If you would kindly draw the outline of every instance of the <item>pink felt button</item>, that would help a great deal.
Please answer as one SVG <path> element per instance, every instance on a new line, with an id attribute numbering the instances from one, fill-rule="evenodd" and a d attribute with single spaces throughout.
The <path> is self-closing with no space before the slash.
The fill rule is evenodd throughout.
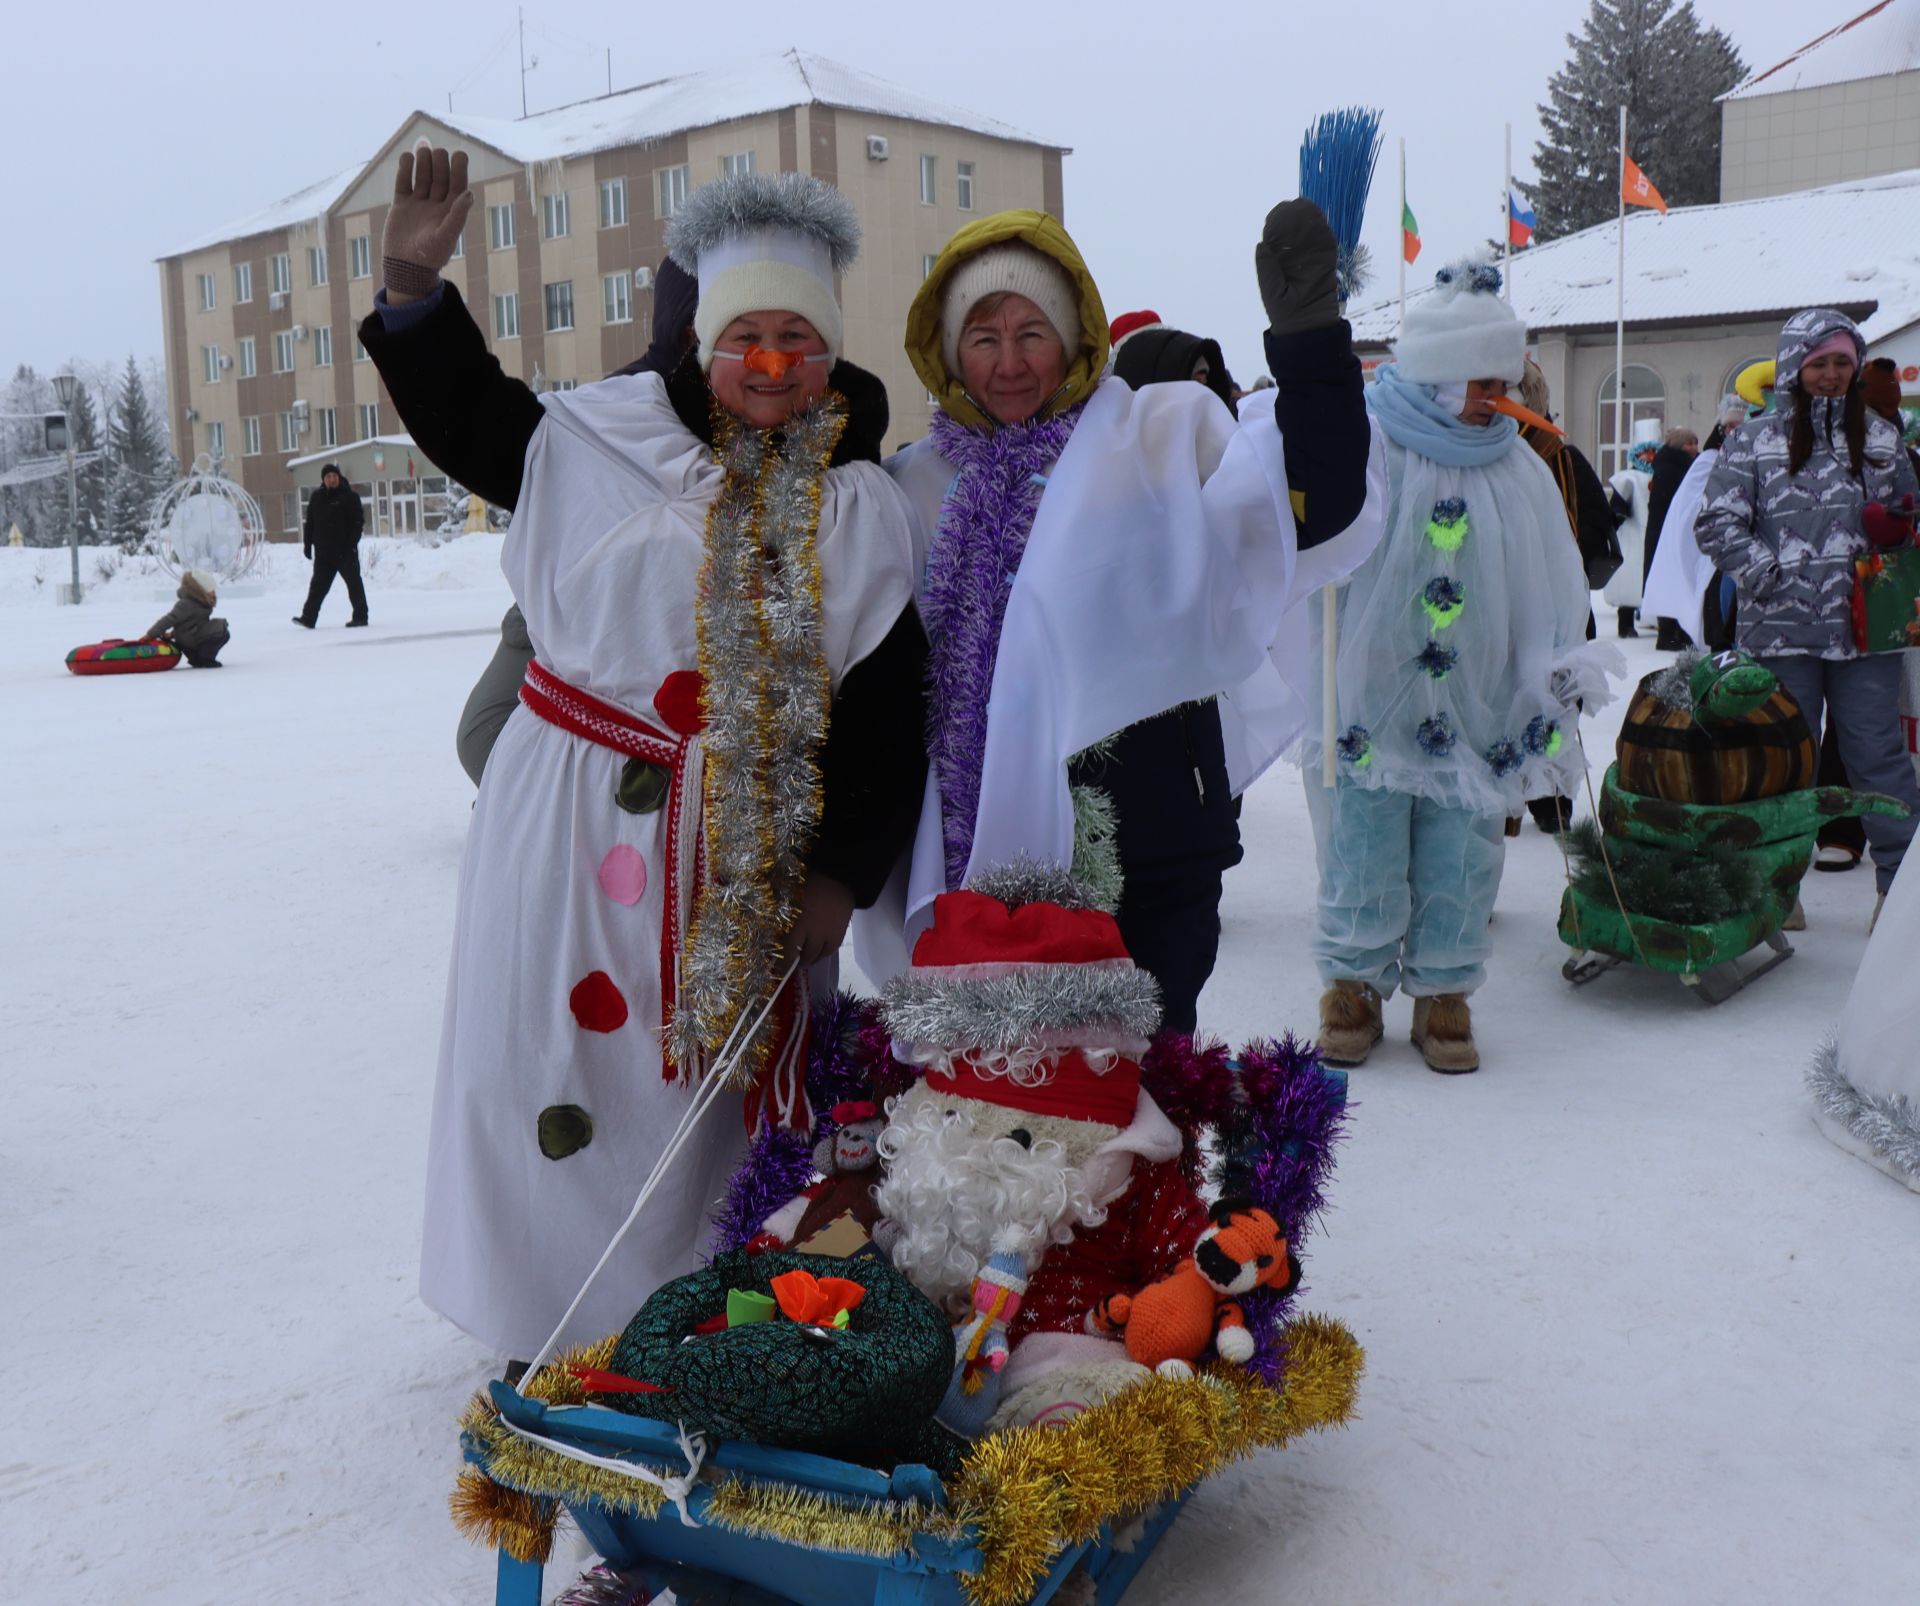
<path id="1" fill-rule="evenodd" d="M 630 845 L 620 844 L 609 850 L 598 869 L 598 881 L 605 894 L 616 902 L 629 906 L 638 902 L 646 890 L 647 872 L 644 858 L 640 851 Z"/>

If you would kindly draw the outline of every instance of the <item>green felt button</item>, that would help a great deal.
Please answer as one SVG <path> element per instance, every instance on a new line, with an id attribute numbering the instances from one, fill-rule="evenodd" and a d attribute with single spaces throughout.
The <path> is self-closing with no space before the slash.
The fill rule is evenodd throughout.
<path id="1" fill-rule="evenodd" d="M 663 807 L 670 791 L 671 773 L 667 767 L 634 757 L 624 764 L 616 791 L 616 801 L 623 810 L 637 814 L 652 813 Z"/>
<path id="2" fill-rule="evenodd" d="M 776 1313 L 776 1302 L 772 1296 L 752 1290 L 733 1288 L 727 1292 L 727 1324 L 729 1328 L 772 1320 Z"/>

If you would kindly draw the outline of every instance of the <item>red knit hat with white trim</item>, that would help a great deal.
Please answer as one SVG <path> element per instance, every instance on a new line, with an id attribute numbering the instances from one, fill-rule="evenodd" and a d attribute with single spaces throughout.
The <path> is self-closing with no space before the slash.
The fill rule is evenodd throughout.
<path id="1" fill-rule="evenodd" d="M 1157 311 L 1139 310 L 1125 313 L 1114 319 L 1110 326 L 1110 345 L 1112 353 L 1116 355 L 1122 344 L 1133 335 L 1152 329 L 1160 329 L 1166 326 Z"/>
<path id="2" fill-rule="evenodd" d="M 887 985 L 881 1011 L 901 1056 L 927 1066 L 927 1085 L 940 1091 L 1045 1115 L 1126 1127 L 1132 1122 L 1139 1091 L 1139 1059 L 1159 1022 L 1158 984 L 1132 962 L 1112 916 L 1090 905 L 1082 889 L 1063 873 L 1023 866 L 977 876 L 967 890 L 940 895 L 935 902 L 934 923 L 916 942 L 911 970 Z"/>

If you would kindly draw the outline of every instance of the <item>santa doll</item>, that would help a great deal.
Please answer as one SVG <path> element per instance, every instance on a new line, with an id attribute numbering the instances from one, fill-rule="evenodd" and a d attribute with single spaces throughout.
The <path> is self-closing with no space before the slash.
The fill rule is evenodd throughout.
<path id="1" fill-rule="evenodd" d="M 1147 1375 L 1115 1337 L 1091 1331 L 1095 1312 L 1116 1294 L 1131 1294 L 1174 1273 L 1209 1226 L 1207 1207 L 1181 1172 L 1182 1135 L 1142 1089 L 1139 1061 L 1160 1018 L 1156 984 L 1130 960 L 1112 916 L 1088 906 L 1068 876 L 1025 868 L 976 878 L 969 889 L 939 896 L 933 925 L 916 943 L 912 968 L 887 987 L 882 1010 L 899 1055 L 925 1067 L 923 1080 L 891 1102 L 878 1144 L 884 1175 L 874 1194 L 882 1217 L 873 1235 L 897 1267 L 960 1321 L 968 1314 L 974 1281 L 995 1253 L 1016 1244 L 1030 1267 L 1000 1380 L 1003 1402 L 991 1425 L 1057 1420 Z"/>

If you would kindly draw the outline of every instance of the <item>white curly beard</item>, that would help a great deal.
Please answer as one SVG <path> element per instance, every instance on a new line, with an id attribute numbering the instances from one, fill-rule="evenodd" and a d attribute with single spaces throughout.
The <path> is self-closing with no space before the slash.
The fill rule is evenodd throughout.
<path id="1" fill-rule="evenodd" d="M 935 1301 L 964 1312 L 974 1276 L 995 1248 L 1016 1247 L 1034 1265 L 1048 1245 L 1070 1242 L 1077 1225 L 1098 1225 L 1106 1211 L 1094 1203 L 1083 1171 L 1067 1164 L 1060 1144 L 1041 1138 L 1029 1149 L 1011 1138 L 978 1132 L 966 1116 L 908 1096 L 896 1102 L 878 1144 L 886 1175 L 874 1192 L 880 1211 L 896 1228 L 887 1246 L 895 1266 Z"/>

